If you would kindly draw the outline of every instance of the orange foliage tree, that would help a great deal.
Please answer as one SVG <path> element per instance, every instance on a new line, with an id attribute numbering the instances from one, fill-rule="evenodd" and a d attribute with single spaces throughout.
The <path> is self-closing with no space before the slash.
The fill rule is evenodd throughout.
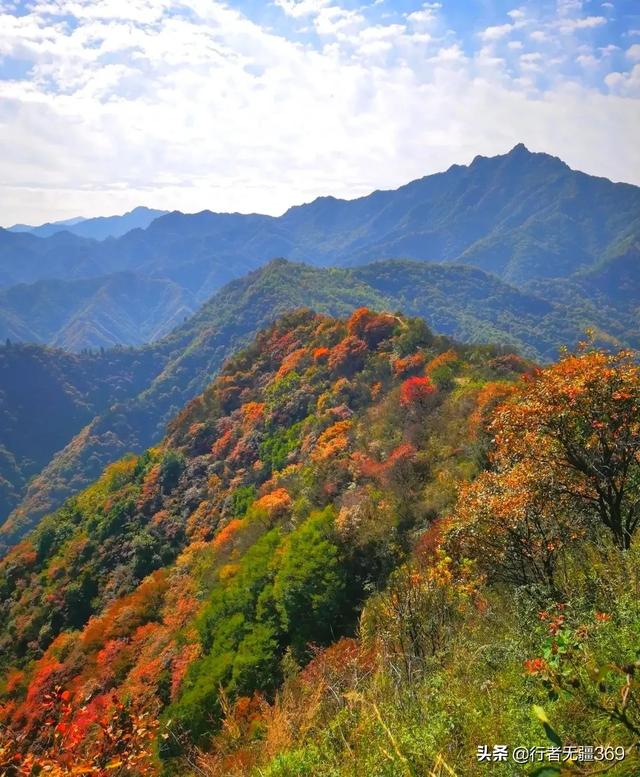
<path id="1" fill-rule="evenodd" d="M 347 321 L 347 327 L 349 334 L 357 337 L 367 343 L 370 347 L 375 348 L 381 342 L 391 336 L 398 321 L 393 316 L 386 314 L 380 314 L 374 313 L 368 309 L 363 307 L 356 310 Z"/>
<path id="2" fill-rule="evenodd" d="M 628 548 L 640 517 L 640 371 L 628 353 L 610 354 L 583 349 L 526 378 L 497 409 L 488 429 L 494 440 L 489 456 L 490 469 L 461 489 L 447 541 L 452 554 L 475 558 L 489 577 L 518 585 L 539 584 L 552 591 L 558 591 L 558 575 L 565 567 L 559 563 L 568 544 L 591 536 L 604 526 L 620 549 Z M 485 392 L 489 405 L 503 398 L 488 385 Z"/>
<path id="3" fill-rule="evenodd" d="M 501 406 L 491 427 L 495 441 L 495 449 L 491 458 L 496 470 L 506 478 L 517 468 L 546 474 L 551 492 L 546 493 L 549 501 L 556 497 L 569 498 L 580 511 L 608 529 L 618 547 L 627 549 L 640 520 L 640 369 L 628 352 L 611 354 L 583 348 L 578 354 L 568 354 L 557 363 L 540 371 L 524 381 L 511 400 Z"/>
<path id="4" fill-rule="evenodd" d="M 343 420 L 336 423 L 324 430 L 319 437 L 311 457 L 314 462 L 328 461 L 332 460 L 347 450 L 349 443 L 349 436 L 351 429 L 353 423 L 349 420 Z"/>
<path id="5" fill-rule="evenodd" d="M 305 348 L 299 348 L 288 354 L 282 361 L 279 369 L 276 375 L 276 379 L 280 379 L 298 367 L 308 355 L 308 350 Z"/>
<path id="6" fill-rule="evenodd" d="M 327 360 L 330 354 L 330 349 L 326 347 L 316 347 L 313 352 L 313 360 L 316 362 L 323 362 Z"/>
<path id="7" fill-rule="evenodd" d="M 495 381 L 486 383 L 480 390 L 477 395 L 474 408 L 469 418 L 469 430 L 472 437 L 476 439 L 484 433 L 489 431 L 488 428 L 495 413 L 497 407 L 509 397 L 514 391 L 514 383 L 500 382 Z"/>
<path id="8" fill-rule="evenodd" d="M 585 528 L 581 514 L 566 496 L 558 495 L 550 497 L 553 487 L 553 480 L 521 463 L 503 472 L 484 472 L 472 483 L 461 488 L 455 513 L 455 520 L 447 538 L 447 544 L 453 556 L 477 558 L 479 566 L 490 579 L 518 585 L 540 584 L 555 590 L 558 563 L 563 550 L 567 544 L 584 536 Z"/>
<path id="9" fill-rule="evenodd" d="M 329 367 L 337 372 L 352 375 L 356 373 L 362 366 L 368 351 L 366 343 L 361 339 L 350 334 L 337 344 L 332 350 L 328 360 Z"/>
<path id="10" fill-rule="evenodd" d="M 237 535 L 244 524 L 244 521 L 236 518 L 232 520 L 219 530 L 212 543 L 213 548 L 217 551 L 221 553 L 225 552 L 231 548 Z"/>
<path id="11" fill-rule="evenodd" d="M 280 487 L 256 500 L 253 505 L 253 511 L 259 513 L 264 512 L 270 523 L 284 514 L 292 507 L 292 501 L 290 496 L 286 489 Z"/>
<path id="12" fill-rule="evenodd" d="M 395 375 L 398 376 L 406 375 L 418 372 L 424 367 L 425 361 L 425 357 L 423 353 L 417 352 L 419 353 L 411 354 L 403 358 L 398 358 L 392 361 L 392 369 Z"/>

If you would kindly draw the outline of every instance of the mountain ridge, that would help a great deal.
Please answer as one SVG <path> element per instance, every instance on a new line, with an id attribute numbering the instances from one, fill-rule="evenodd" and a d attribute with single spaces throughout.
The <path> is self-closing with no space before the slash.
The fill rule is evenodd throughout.
<path id="1" fill-rule="evenodd" d="M 205 386 L 226 358 L 277 316 L 293 309 L 307 307 L 326 314 L 348 315 L 361 305 L 388 311 L 401 310 L 425 318 L 429 325 L 451 337 L 474 343 L 494 341 L 509 349 L 540 359 L 553 359 L 562 345 L 572 346 L 583 337 L 585 328 L 596 311 L 589 309 L 583 318 L 572 312 L 569 298 L 553 304 L 542 298 L 510 286 L 476 268 L 403 261 L 384 262 L 356 268 L 317 268 L 280 259 L 228 284 L 192 317 L 160 341 L 142 348 L 116 351 L 135 363 L 138 356 L 151 366 L 144 383 L 109 407 L 99 407 L 83 426 L 70 427 L 67 440 L 34 477 L 20 498 L 4 502 L 4 525 L 0 531 L 0 540 L 10 541 L 69 494 L 95 477 L 102 467 L 128 451 L 140 451 L 162 437 L 166 423 Z M 640 335 L 630 313 L 629 326 L 619 333 L 620 342 L 640 347 Z M 601 338 L 609 343 L 617 339 L 607 330 Z"/>
<path id="2" fill-rule="evenodd" d="M 190 308 L 205 302 L 228 282 L 243 276 L 279 256 L 321 267 L 355 267 L 390 258 L 474 266 L 525 292 L 555 300 L 568 298 L 566 286 L 577 294 L 576 305 L 583 310 L 592 309 L 589 298 L 592 289 L 611 300 L 613 294 L 604 277 L 595 272 L 586 286 L 579 279 L 606 260 L 628 255 L 631 246 L 640 244 L 640 188 L 571 170 L 561 159 L 518 145 L 508 153 L 494 157 L 477 157 L 467 166 L 455 165 L 442 172 L 416 179 L 394 190 L 378 190 L 350 201 L 327 196 L 288 209 L 280 216 L 202 211 L 191 215 L 174 211 L 156 218 L 146 227 L 100 242 L 62 231 L 47 239 L 0 230 L 0 292 L 6 295 L 13 286 L 55 278 L 68 285 L 72 296 L 76 282 L 128 272 L 141 279 L 136 320 L 153 319 L 155 333 L 167 331 L 176 320 L 171 307 L 164 323 L 143 291 L 146 280 L 179 287 Z M 120 337 L 125 345 L 141 342 L 134 325 L 113 337 L 99 324 L 119 302 L 107 295 L 92 307 L 85 329 L 77 329 L 69 340 L 60 335 L 58 322 L 30 335 L 29 310 L 41 303 L 38 288 L 20 291 L 24 310 L 11 308 L 11 327 L 0 319 L 0 336 L 24 339 L 33 337 L 51 344 L 72 344 L 75 348 L 108 346 Z M 592 323 L 620 334 L 629 323 L 628 304 L 619 316 L 615 305 L 608 302 Z M 605 286 L 596 289 L 599 277 Z"/>
<path id="3" fill-rule="evenodd" d="M 112 237 L 119 237 L 134 228 L 146 227 L 156 218 L 167 213 L 167 211 L 148 208 L 144 206 L 139 206 L 121 215 L 90 217 L 80 217 L 54 222 L 50 222 L 37 226 L 18 224 L 8 227 L 8 231 L 33 234 L 34 236 L 46 238 L 61 232 L 68 232 L 77 236 L 98 240 L 102 240 Z"/>
<path id="4" fill-rule="evenodd" d="M 45 344 L 77 352 L 87 348 L 112 347 L 116 345 L 139 345 L 159 339 L 194 312 L 197 306 L 189 293 L 173 282 L 161 279 L 142 278 L 131 272 L 124 271 L 107 276 L 69 281 L 41 280 L 31 284 L 23 284 L 0 290 L 0 339 Z"/>
<path id="5" fill-rule="evenodd" d="M 559 346 L 577 341 L 586 327 L 593 327 L 600 341 L 634 348 L 640 346 L 638 269 L 640 236 L 640 188 L 596 178 L 570 169 L 563 161 L 520 145 L 498 157 L 476 157 L 472 163 L 412 181 L 396 190 L 379 191 L 350 201 L 327 196 L 289 209 L 281 216 L 171 212 L 120 237 L 99 242 L 61 231 L 47 239 L 0 230 L 0 294 L 5 300 L 15 294 L 16 273 L 35 285 L 42 270 L 64 276 L 60 286 L 90 283 L 92 278 L 139 277 L 138 297 L 124 295 L 124 309 L 112 293 L 97 292 L 86 316 L 58 322 L 62 305 L 38 300 L 38 285 L 22 289 L 24 310 L 50 311 L 53 324 L 36 333 L 21 324 L 18 308 L 9 309 L 11 331 L 77 347 L 109 345 L 118 338 L 144 340 L 147 321 L 149 336 L 166 331 L 167 322 L 152 314 L 157 295 L 153 290 L 142 305 L 143 290 L 163 288 L 174 302 L 169 310 L 172 323 L 190 307 L 213 297 L 213 308 L 206 304 L 192 320 L 139 353 L 154 354 L 158 373 L 147 373 L 145 387 L 108 407 L 87 415 L 82 440 L 73 440 L 82 430 L 75 425 L 45 471 L 26 470 L 33 479 L 16 525 L 36 519 L 74 484 L 85 483 L 114 456 L 144 447 L 161 437 L 165 422 L 198 392 L 229 354 L 275 315 L 293 307 L 310 306 L 334 315 L 345 315 L 360 304 L 379 309 L 399 309 L 425 317 L 433 328 L 463 340 L 497 342 L 539 360 L 553 359 Z M 265 265 L 273 256 L 302 257 L 312 266 L 302 269 L 297 263 Z M 9 448 L 4 453 L 11 478 L 23 468 Z M 16 508 L 16 490 L 0 512 Z M 115 319 L 128 322 L 116 332 Z M 396 261 L 385 266 L 384 256 Z"/>
<path id="6" fill-rule="evenodd" d="M 327 196 L 289 209 L 279 217 L 250 214 L 201 212 L 197 214 L 168 213 L 154 220 L 146 229 L 129 231 L 123 237 L 101 243 L 79 243 L 73 246 L 83 262 L 68 265 L 72 277 L 93 272 L 92 267 L 100 266 L 100 275 L 127 269 L 146 274 L 161 275 L 180 282 L 201 301 L 226 282 L 278 256 L 319 265 L 350 265 L 397 257 L 427 261 L 445 261 L 473 264 L 520 285 L 538 277 L 567 277 L 582 267 L 596 262 L 603 253 L 614 251 L 623 240 L 640 234 L 640 189 L 630 184 L 619 184 L 572 170 L 558 158 L 517 146 L 509 153 L 493 157 L 476 157 L 473 163 L 417 179 L 394 190 L 380 190 L 349 201 Z M 17 277 L 22 268 L 10 267 L 12 256 L 0 239 L 0 284 L 7 285 L 11 270 L 15 281 L 34 280 Z M 48 273 L 64 273 L 64 260 L 58 255 Z M 30 247 L 40 255 L 52 246 Z M 71 249 L 67 235 L 65 250 Z"/>

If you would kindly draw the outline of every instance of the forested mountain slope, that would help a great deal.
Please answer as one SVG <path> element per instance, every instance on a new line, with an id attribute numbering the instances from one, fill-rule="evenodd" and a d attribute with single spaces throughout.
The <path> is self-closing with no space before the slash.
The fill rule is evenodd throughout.
<path id="1" fill-rule="evenodd" d="M 439 770 L 460 777 L 477 775 L 479 743 L 514 742 L 526 748 L 570 743 L 576 765 L 578 742 L 609 749 L 608 772 L 619 777 L 638 774 L 637 596 L 640 418 L 640 370 L 628 354 L 606 355 L 586 345 L 543 370 L 484 345 L 459 345 L 433 334 L 421 320 L 360 308 L 345 321 L 305 310 L 284 316 L 228 362 L 219 377 L 177 415 L 161 445 L 110 466 L 93 485 L 67 502 L 0 561 L 0 768 L 39 770 L 57 777 L 70 773 L 294 777 L 366 774 L 418 776 Z M 495 761 L 499 777 L 513 774 L 512 758 Z"/>
<path id="2" fill-rule="evenodd" d="M 277 662 L 289 643 L 298 661 L 304 658 L 307 640 L 325 642 L 353 630 L 358 608 L 369 585 L 379 585 L 405 552 L 417 508 L 421 525 L 474 462 L 464 418 L 486 380 L 512 378 L 527 367 L 523 361 L 482 347 L 455 347 L 432 335 L 423 322 L 360 310 L 346 322 L 308 312 L 288 315 L 228 363 L 219 378 L 176 417 L 162 446 L 112 465 L 94 485 L 65 504 L 0 563 L 0 662 L 5 673 L 23 673 L 4 698 L 3 721 L 36 740 L 41 714 L 50 717 L 45 696 L 61 684 L 71 693 L 85 696 L 91 682 L 91 711 L 111 706 L 112 693 L 128 677 L 144 678 L 144 694 L 155 714 L 173 699 L 181 704 L 175 713 L 198 740 L 206 733 L 208 715 L 202 703 L 216 705 L 219 682 L 248 689 L 278 682 Z M 216 594 L 219 550 L 231 589 L 266 595 L 274 552 L 282 557 L 283 606 L 288 610 L 277 633 L 261 617 L 230 633 L 227 658 L 214 631 L 206 632 L 204 653 L 196 633 L 184 630 L 206 600 L 194 592 L 200 585 Z M 363 517 L 371 533 L 360 549 L 354 546 L 348 575 L 333 535 L 333 514 L 343 500 L 346 509 L 362 500 Z M 417 477 L 435 482 L 446 474 L 452 480 L 446 492 L 434 494 L 431 506 L 407 486 Z M 312 610 L 303 618 L 304 599 L 297 599 L 296 565 L 316 589 Z M 102 689 L 92 667 L 103 649 L 117 651 L 108 661 Z M 183 680 L 188 671 L 210 675 L 205 688 L 189 692 Z M 158 650 L 159 666 L 175 666 L 173 677 L 155 676 L 146 662 Z M 167 628 L 156 621 L 166 605 L 173 609 L 177 620 Z M 135 632 L 143 637 L 152 654 L 131 640 Z M 246 556 L 232 574 L 236 547 Z M 199 581 L 190 572 L 193 561 L 206 576 Z M 214 603 L 201 626 L 217 616 Z M 36 683 L 24 698 L 21 689 L 32 679 Z M 184 710 L 191 708 L 198 718 L 188 722 Z M 352 482 L 362 484 L 350 496 Z"/>
<path id="3" fill-rule="evenodd" d="M 9 477 L 12 499 L 2 517 L 7 519 L 0 533 L 0 544 L 12 543 L 44 513 L 58 506 L 62 499 L 95 478 L 104 467 L 128 451 L 138 452 L 161 439 L 168 419 L 204 388 L 230 354 L 285 311 L 303 307 L 342 316 L 363 305 L 391 311 L 399 309 L 424 318 L 434 329 L 467 342 L 495 342 L 540 360 L 553 358 L 560 346 L 575 344 L 591 320 L 575 314 L 569 306 L 552 305 L 532 295 L 523 293 L 476 269 L 408 262 L 388 262 L 350 269 L 318 269 L 278 260 L 221 290 L 191 319 L 162 340 L 138 351 L 145 378 L 130 392 L 84 416 L 85 428 L 70 423 L 59 449 L 46 451 L 51 461 L 38 451 L 39 467 L 30 466 L 28 475 L 37 475 L 24 491 L 25 477 Z M 12 403 L 20 394 L 20 374 L 11 377 L 10 362 L 0 362 L 0 369 L 8 370 L 5 379 L 17 381 L 14 398 L 6 398 L 6 412 L 12 414 Z M 10 456 L 15 455 L 9 434 L 0 427 L 0 435 Z M 32 434 L 25 439 L 36 440 L 38 416 L 34 416 Z M 95 354 L 78 360 L 104 365 Z M 622 343 L 630 342 L 632 331 L 620 333 Z M 55 353 L 47 350 L 41 358 L 53 361 Z M 19 459 L 29 458 L 28 449 L 23 447 Z M 35 358 L 40 358 L 38 350 L 26 351 Z M 136 361 L 135 350 L 127 357 Z M 31 425 L 28 414 L 22 422 Z M 46 381 L 39 389 L 46 391 Z"/>
<path id="4" fill-rule="evenodd" d="M 161 368 L 158 355 L 149 350 L 140 353 L 129 349 L 116 349 L 100 354 L 73 354 L 27 345 L 0 346 L 0 514 L 6 516 L 19 501 L 30 478 L 38 473 L 60 449 L 96 415 L 118 402 L 138 393 L 148 384 L 148 376 Z"/>
<path id="5" fill-rule="evenodd" d="M 68 281 L 42 280 L 32 284 L 21 284 L 0 290 L 0 338 L 19 342 L 40 343 L 78 352 L 87 348 L 107 348 L 119 345 L 141 345 L 160 338 L 181 323 L 194 312 L 197 306 L 190 293 L 169 280 L 141 278 L 132 273 L 124 272 L 110 276 Z"/>

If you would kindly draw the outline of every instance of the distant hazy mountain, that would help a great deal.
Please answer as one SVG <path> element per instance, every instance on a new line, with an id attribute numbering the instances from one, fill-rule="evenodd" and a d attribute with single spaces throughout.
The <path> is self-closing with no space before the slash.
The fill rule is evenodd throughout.
<path id="1" fill-rule="evenodd" d="M 48 279 L 70 280 L 80 278 L 98 277 L 106 273 L 101 267 L 99 258 L 93 254 L 97 243 L 74 235 L 67 231 L 57 233 L 47 238 L 40 238 L 28 233 L 18 233 L 0 228 L 0 289 L 22 283 L 33 283 L 39 280 Z"/>
<path id="2" fill-rule="evenodd" d="M 121 273 L 105 277 L 69 281 L 53 280 L 42 280 L 32 284 L 21 284 L 0 291 L 0 339 L 47 344 L 71 350 L 80 350 L 87 347 L 108 347 L 120 344 L 137 345 L 157 339 L 167 333 L 193 312 L 196 306 L 189 292 L 169 280 L 141 278 L 132 273 Z"/>
<path id="3" fill-rule="evenodd" d="M 23 224 L 16 224 L 10 227 L 8 231 L 19 232 L 28 232 L 43 237 L 47 237 L 59 231 L 63 231 L 69 227 L 71 227 L 85 220 L 82 216 L 69 219 L 52 222 L 48 222 L 39 226 L 35 226 Z"/>
<path id="4" fill-rule="evenodd" d="M 155 219 L 167 213 L 167 211 L 150 209 L 145 207 L 138 207 L 124 214 L 108 217 L 99 217 L 86 219 L 78 218 L 48 223 L 38 226 L 31 226 L 19 224 L 9 228 L 14 232 L 27 232 L 39 237 L 49 237 L 61 231 L 67 231 L 78 236 L 99 240 L 103 240 L 109 237 L 120 237 L 130 230 L 138 228 L 144 229 Z"/>
<path id="5" fill-rule="evenodd" d="M 565 278 L 601 263 L 602 257 L 615 255 L 628 240 L 640 238 L 640 188 L 574 172 L 556 157 L 529 152 L 519 145 L 508 154 L 492 158 L 477 157 L 469 167 L 455 166 L 443 173 L 426 177 L 393 191 L 382 191 L 351 201 L 326 197 L 292 209 L 279 218 L 255 215 L 201 213 L 190 215 L 171 213 L 156 220 L 144 232 L 132 232 L 117 241 L 118 252 L 105 255 L 101 263 L 133 264 L 139 271 L 166 275 L 204 299 L 224 283 L 278 255 L 318 265 L 354 266 L 385 258 L 404 258 L 475 265 L 517 285 L 539 278 Z"/>
<path id="6" fill-rule="evenodd" d="M 166 423 L 211 380 L 225 358 L 247 342 L 259 330 L 286 311 L 304 306 L 341 316 L 361 306 L 422 316 L 432 328 L 469 342 L 494 342 L 538 358 L 552 358 L 561 344 L 573 345 L 582 335 L 584 322 L 569 308 L 520 291 L 475 268 L 412 262 L 386 262 L 350 269 L 321 269 L 279 260 L 224 287 L 189 320 L 165 338 L 145 348 L 108 351 L 102 356 L 85 354 L 72 357 L 57 350 L 23 346 L 0 348 L 0 386 L 7 386 L 4 399 L 0 397 L 0 439 L 4 444 L 4 479 L 11 487 L 0 488 L 0 521 L 14 510 L 0 533 L 0 544 L 14 541 L 43 514 L 59 504 L 63 498 L 95 478 L 104 466 L 129 450 L 140 451 L 162 438 Z M 31 412 L 23 397 L 56 396 L 60 391 L 71 396 L 61 401 L 55 422 L 64 425 L 65 416 L 70 417 L 65 433 L 55 438 L 61 449 L 43 469 L 39 427 L 44 423 L 41 412 Z M 93 401 L 91 391 L 80 386 L 77 378 L 63 379 L 67 370 L 86 370 L 90 388 L 97 374 L 108 372 L 102 359 L 120 359 L 111 366 L 110 380 L 121 388 L 117 400 Z M 120 379 L 120 369 L 127 375 L 133 365 L 143 365 L 141 379 Z M 34 474 L 34 460 L 42 469 L 25 488 L 27 479 Z M 76 413 L 76 403 L 82 404 L 83 414 Z M 88 391 L 88 401 L 82 402 L 83 391 Z"/>

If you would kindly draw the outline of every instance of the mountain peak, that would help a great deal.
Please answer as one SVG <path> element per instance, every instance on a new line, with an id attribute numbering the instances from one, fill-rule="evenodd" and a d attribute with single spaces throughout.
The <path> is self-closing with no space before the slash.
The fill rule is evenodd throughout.
<path id="1" fill-rule="evenodd" d="M 531 153 L 524 143 L 520 142 L 514 146 L 508 154 L 510 156 L 520 155 L 527 154 L 531 154 Z"/>
<path id="2" fill-rule="evenodd" d="M 476 155 L 472 161 L 471 165 L 475 165 L 486 160 L 490 161 L 494 160 L 498 160 L 506 158 L 524 158 L 528 156 L 533 156 L 533 153 L 526 147 L 524 143 L 520 142 L 513 147 L 510 151 L 503 155 L 493 156 Z"/>

